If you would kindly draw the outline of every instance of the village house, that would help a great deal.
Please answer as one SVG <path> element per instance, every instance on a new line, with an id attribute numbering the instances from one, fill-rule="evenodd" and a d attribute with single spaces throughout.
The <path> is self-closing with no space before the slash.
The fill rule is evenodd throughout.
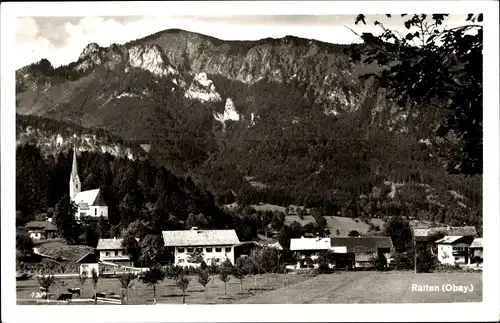
<path id="1" fill-rule="evenodd" d="M 81 191 L 81 183 L 79 178 L 77 165 L 76 144 L 73 151 L 73 161 L 69 184 L 70 188 L 69 193 L 71 201 L 75 203 L 77 207 L 77 211 L 75 216 L 77 220 L 91 218 L 97 219 L 97 218 L 101 217 L 108 218 L 108 207 L 104 200 L 100 189 L 96 189 Z"/>
<path id="2" fill-rule="evenodd" d="M 48 221 L 31 221 L 26 224 L 25 227 L 27 230 L 30 237 L 34 240 L 41 240 L 55 238 L 57 230 L 54 224 Z"/>
<path id="3" fill-rule="evenodd" d="M 390 237 L 382 236 L 374 236 L 370 237 L 337 237 L 331 238 L 331 248 L 337 255 L 336 264 L 337 262 L 337 267 L 366 268 L 372 267 L 374 259 L 382 255 L 387 259 L 388 265 L 391 261 L 391 255 L 394 251 L 394 246 Z"/>
<path id="4" fill-rule="evenodd" d="M 469 264 L 469 248 L 474 239 L 473 237 L 469 236 L 446 236 L 443 238 L 435 241 L 438 251 L 438 259 L 441 264 L 453 265 L 460 264 Z"/>
<path id="5" fill-rule="evenodd" d="M 127 265 L 131 265 L 131 259 L 130 255 L 126 253 L 125 249 L 122 245 L 123 239 L 119 238 L 114 238 L 110 239 L 99 239 L 98 244 L 96 248 L 99 256 L 99 260 L 102 262 L 108 262 L 118 264 Z"/>
<path id="6" fill-rule="evenodd" d="M 469 248 L 470 248 L 470 253 L 471 263 L 475 263 L 480 264 L 483 262 L 483 249 L 482 238 L 475 238 L 471 244 Z"/>
<path id="7" fill-rule="evenodd" d="M 97 274 L 98 276 L 99 274 L 99 259 L 95 252 L 89 252 L 75 262 L 80 265 L 79 270 L 79 274 L 81 275 L 85 272 L 87 276 L 87 277 L 91 277 L 93 268 Z"/>
<path id="8" fill-rule="evenodd" d="M 297 262 L 296 268 L 314 268 L 318 266 L 315 262 L 322 251 L 331 249 L 331 245 L 330 238 L 324 238 L 316 237 L 310 238 L 303 237 L 299 238 L 292 238 L 290 241 L 290 250 L 294 252 L 296 256 Z"/>
<path id="9" fill-rule="evenodd" d="M 296 239 L 291 239 L 290 246 L 290 250 L 294 251 L 298 260 L 297 265 L 293 268 L 306 268 L 311 267 L 316 268 L 319 264 L 307 264 L 306 258 L 310 258 L 315 263 L 320 253 L 326 250 L 331 250 L 335 255 L 335 266 L 339 268 L 364 268 L 373 266 L 373 260 L 380 255 L 384 255 L 389 263 L 391 259 L 391 254 L 394 250 L 391 237 L 345 237 L 323 238 L 302 238 Z"/>
<path id="10" fill-rule="evenodd" d="M 236 234 L 235 230 L 204 230 L 194 227 L 189 230 L 169 231 L 163 231 L 163 237 L 166 248 L 173 250 L 174 256 L 174 264 L 184 266 L 188 265 L 195 266 L 199 265 L 190 262 L 191 255 L 195 253 L 202 254 L 203 259 L 208 265 L 215 261 L 224 262 L 227 258 L 233 265 L 235 262 L 234 249 L 240 242 Z"/>

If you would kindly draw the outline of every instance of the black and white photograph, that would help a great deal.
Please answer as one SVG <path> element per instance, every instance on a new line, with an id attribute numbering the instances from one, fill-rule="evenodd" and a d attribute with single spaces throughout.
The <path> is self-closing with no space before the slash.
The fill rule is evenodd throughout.
<path id="1" fill-rule="evenodd" d="M 167 2 L 2 3 L 2 186 L 2 315 L 9 321 L 95 320 L 114 321 L 327 321 L 499 320 L 499 222 L 498 3 L 493 1 L 403 2 L 266 2 Z"/>

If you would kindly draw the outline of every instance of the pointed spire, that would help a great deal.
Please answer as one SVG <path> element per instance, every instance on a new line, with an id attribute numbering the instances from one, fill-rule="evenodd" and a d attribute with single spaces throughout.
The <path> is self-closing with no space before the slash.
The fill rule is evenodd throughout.
<path id="1" fill-rule="evenodd" d="M 72 178 L 75 178 L 78 174 L 77 163 L 76 146 L 76 133 L 74 136 L 74 143 L 73 156 L 72 169 L 71 174 Z"/>

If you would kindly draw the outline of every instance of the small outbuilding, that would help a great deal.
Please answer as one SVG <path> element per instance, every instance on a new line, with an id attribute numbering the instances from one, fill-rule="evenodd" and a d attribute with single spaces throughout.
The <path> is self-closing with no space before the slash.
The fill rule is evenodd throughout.
<path id="1" fill-rule="evenodd" d="M 87 276 L 91 276 L 92 269 L 94 269 L 97 273 L 99 276 L 99 259 L 95 252 L 90 252 L 85 255 L 76 261 L 76 263 L 80 265 L 79 272 L 80 276 L 81 275 L 85 272 L 86 272 Z"/>

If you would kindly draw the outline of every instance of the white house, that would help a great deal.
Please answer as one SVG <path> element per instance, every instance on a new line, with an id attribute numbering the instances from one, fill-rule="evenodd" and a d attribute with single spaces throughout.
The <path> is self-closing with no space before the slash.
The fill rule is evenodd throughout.
<path id="1" fill-rule="evenodd" d="M 445 236 L 445 237 L 434 242 L 438 248 L 438 259 L 441 264 L 453 265 L 460 264 L 469 264 L 469 248 L 474 238 L 469 236 Z"/>
<path id="2" fill-rule="evenodd" d="M 76 144 L 73 151 L 73 161 L 69 184 L 70 188 L 70 198 L 77 206 L 78 210 L 75 216 L 78 221 L 83 217 L 97 218 L 101 216 L 107 219 L 108 215 L 108 207 L 104 200 L 100 189 L 96 189 L 81 191 L 81 183 L 78 174 L 76 150 Z"/>
<path id="3" fill-rule="evenodd" d="M 309 258 L 314 262 L 315 262 L 321 252 L 327 250 L 331 250 L 331 243 L 330 238 L 319 238 L 321 237 L 308 238 L 302 237 L 297 239 L 293 237 L 290 241 L 290 250 L 295 252 L 298 260 L 296 268 L 307 267 L 317 267 L 317 264 L 313 264 L 309 265 L 305 263 L 306 259 Z"/>
<path id="4" fill-rule="evenodd" d="M 99 239 L 98 244 L 96 248 L 99 254 L 99 260 L 103 262 L 119 263 L 125 265 L 131 265 L 131 259 L 130 255 L 126 253 L 125 248 L 122 247 L 123 239 L 119 238 L 113 238 L 111 239 Z"/>
<path id="5" fill-rule="evenodd" d="M 198 253 L 202 254 L 203 259 L 208 265 L 213 261 L 224 262 L 227 258 L 233 264 L 235 263 L 234 254 L 234 248 L 240 242 L 236 234 L 235 230 L 204 230 L 194 227 L 189 230 L 167 231 L 162 231 L 165 247 L 174 249 L 174 265 L 191 265 L 195 266 L 198 264 L 190 263 L 190 254 L 194 253 Z"/>

